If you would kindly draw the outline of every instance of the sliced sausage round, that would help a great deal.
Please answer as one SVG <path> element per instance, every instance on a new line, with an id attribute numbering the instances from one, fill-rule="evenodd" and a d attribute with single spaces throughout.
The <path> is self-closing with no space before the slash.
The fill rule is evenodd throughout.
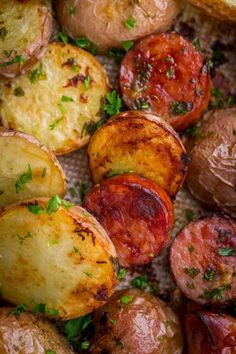
<path id="1" fill-rule="evenodd" d="M 165 191 L 158 185 L 154 182 L 146 179 L 134 174 L 127 174 L 113 177 L 96 186 L 86 197 L 84 203 L 84 207 L 93 214 L 107 231 L 116 248 L 120 262 L 124 266 L 129 266 L 143 264 L 151 262 L 153 258 L 157 256 L 169 241 L 170 234 L 173 224 L 173 208 L 172 203 Z"/>
<path id="2" fill-rule="evenodd" d="M 202 311 L 195 313 L 185 315 L 185 328 L 187 340 L 188 353 L 195 354 L 231 354 L 236 353 L 236 319 L 226 314 L 211 313 L 211 312 Z"/>
<path id="3" fill-rule="evenodd" d="M 172 272 L 181 291 L 188 297 L 197 303 L 206 304 L 222 304 L 227 303 L 236 299 L 236 222 L 232 219 L 223 216 L 213 215 L 191 223 L 184 228 L 177 236 L 172 245 L 170 253 L 170 260 Z"/>
<path id="4" fill-rule="evenodd" d="M 166 33 L 150 36 L 142 40 L 126 54 L 121 66 L 119 79 L 121 91 L 126 105 L 131 109 L 147 110 L 165 118 L 177 130 L 181 130 L 186 128 L 194 123 L 200 118 L 203 111 L 207 108 L 211 93 L 211 82 L 208 67 L 203 57 L 197 49 L 193 45 L 178 34 L 174 33 Z"/>

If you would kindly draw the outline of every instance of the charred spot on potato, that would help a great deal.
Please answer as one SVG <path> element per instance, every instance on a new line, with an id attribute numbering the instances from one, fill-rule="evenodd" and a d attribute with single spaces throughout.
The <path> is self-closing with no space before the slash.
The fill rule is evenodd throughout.
<path id="1" fill-rule="evenodd" d="M 184 153 L 184 155 L 183 153 L 181 159 L 184 163 L 186 167 L 187 166 L 191 163 L 191 159 L 188 155 Z"/>
<path id="2" fill-rule="evenodd" d="M 108 290 L 106 286 L 107 285 L 101 285 L 96 294 L 94 295 L 95 299 L 98 299 L 96 300 L 104 302 L 108 300 Z"/>

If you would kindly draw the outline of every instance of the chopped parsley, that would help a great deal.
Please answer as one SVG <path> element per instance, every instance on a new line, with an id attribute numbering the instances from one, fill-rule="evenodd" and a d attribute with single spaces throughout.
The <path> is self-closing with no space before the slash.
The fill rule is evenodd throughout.
<path id="1" fill-rule="evenodd" d="M 121 297 L 120 301 L 121 303 L 126 305 L 132 302 L 133 298 L 133 296 L 131 295 L 125 295 Z"/>
<path id="2" fill-rule="evenodd" d="M 19 86 L 20 87 L 16 87 L 14 90 L 14 95 L 18 97 L 23 97 L 25 94 L 24 90 Z"/>
<path id="3" fill-rule="evenodd" d="M 211 268 L 213 267 L 208 267 L 205 271 L 203 275 L 203 279 L 206 281 L 211 281 L 215 279 L 216 273 L 215 269 Z"/>
<path id="4" fill-rule="evenodd" d="M 81 202 L 83 202 L 84 199 L 89 189 L 89 185 L 85 183 L 81 182 L 78 182 L 79 192 Z"/>
<path id="5" fill-rule="evenodd" d="M 111 319 L 110 322 L 111 322 L 113 326 L 115 326 L 117 322 L 117 320 L 113 319 Z"/>
<path id="6" fill-rule="evenodd" d="M 150 108 L 150 104 L 148 100 L 143 97 L 139 98 L 138 97 L 135 101 L 134 99 L 133 105 L 134 109 L 139 110 L 145 110 Z"/>
<path id="7" fill-rule="evenodd" d="M 13 315 L 18 317 L 19 315 L 20 317 L 21 313 L 27 310 L 27 305 L 23 304 L 21 304 L 17 306 L 11 311 L 11 315 L 12 313 Z"/>
<path id="8" fill-rule="evenodd" d="M 186 209 L 185 212 L 185 216 L 187 221 L 189 222 L 193 221 L 194 217 L 194 211 L 191 209 Z"/>
<path id="9" fill-rule="evenodd" d="M 184 270 L 184 273 L 188 274 L 191 278 L 195 278 L 200 272 L 201 271 L 197 268 L 192 267 L 188 267 L 190 268 L 186 267 L 182 270 Z"/>
<path id="10" fill-rule="evenodd" d="M 89 89 L 90 85 L 91 79 L 90 75 L 87 75 L 84 81 L 85 90 L 87 91 Z"/>
<path id="11" fill-rule="evenodd" d="M 126 271 L 127 272 L 125 268 L 120 268 L 118 272 L 117 279 L 120 280 L 124 279 L 126 275 Z"/>
<path id="12" fill-rule="evenodd" d="M 187 136 L 195 137 L 199 136 L 199 129 L 201 125 L 200 121 L 199 123 L 198 121 L 197 123 L 193 125 L 187 129 L 185 130 L 185 134 L 189 135 Z"/>
<path id="13" fill-rule="evenodd" d="M 203 294 L 198 297 L 201 299 L 208 300 L 212 299 L 213 300 L 220 301 L 224 300 L 224 296 L 223 292 L 226 290 L 227 290 L 231 289 L 231 284 L 226 284 L 228 285 L 223 285 L 217 288 L 214 288 L 210 290 L 206 289 L 205 289 Z"/>
<path id="14" fill-rule="evenodd" d="M 201 44 L 199 38 L 195 38 L 192 43 L 193 43 L 193 44 L 195 47 L 199 52 L 204 50 L 201 48 Z"/>
<path id="15" fill-rule="evenodd" d="M 175 101 L 171 103 L 171 112 L 174 116 L 183 115 L 184 115 L 191 111 L 193 107 L 193 104 L 191 102 Z"/>
<path id="16" fill-rule="evenodd" d="M 128 52 L 130 48 L 131 49 L 134 45 L 134 41 L 128 40 L 127 41 L 123 41 L 122 44 L 123 47 L 126 52 Z"/>
<path id="17" fill-rule="evenodd" d="M 166 74 L 167 78 L 171 79 L 172 78 L 174 77 L 174 69 L 171 67 L 167 70 Z"/>
<path id="18" fill-rule="evenodd" d="M 230 248 L 221 248 L 218 250 L 218 254 L 221 256 L 236 256 L 236 252 L 234 248 L 228 247 Z"/>
<path id="19" fill-rule="evenodd" d="M 129 17 L 125 22 L 124 24 L 127 29 L 130 30 L 134 29 L 136 25 L 136 19 L 133 17 Z"/>
<path id="20" fill-rule="evenodd" d="M 113 47 L 108 50 L 107 55 L 115 61 L 115 63 L 120 64 L 120 63 L 122 60 L 126 52 L 125 49 L 117 48 Z"/>
<path id="21" fill-rule="evenodd" d="M 57 353 L 53 350 L 49 349 L 45 351 L 45 354 L 55 354 Z"/>
<path id="22" fill-rule="evenodd" d="M 28 171 L 22 174 L 18 179 L 15 184 L 16 193 L 19 194 L 23 189 L 26 183 L 30 182 L 32 179 L 32 170 L 30 165 L 29 163 L 28 170 Z"/>
<path id="23" fill-rule="evenodd" d="M 46 175 L 47 171 L 47 167 L 44 167 L 42 171 L 41 177 L 44 178 Z"/>
<path id="24" fill-rule="evenodd" d="M 30 78 L 31 83 L 35 84 L 38 80 L 43 79 L 45 80 L 46 79 L 46 75 L 47 74 L 43 73 L 42 63 L 41 62 L 38 68 L 37 68 L 31 73 Z"/>
<path id="25" fill-rule="evenodd" d="M 30 203 L 27 207 L 28 211 L 36 215 L 39 215 L 45 213 L 44 209 L 39 205 L 31 204 Z"/>
<path id="26" fill-rule="evenodd" d="M 191 282 L 187 282 L 186 285 L 189 289 L 195 289 L 195 286 L 193 282 L 189 283 Z"/>
<path id="27" fill-rule="evenodd" d="M 139 289 L 144 290 L 148 287 L 148 282 L 146 277 L 144 276 L 139 276 L 135 278 L 134 278 L 131 283 L 134 287 Z"/>
<path id="28" fill-rule="evenodd" d="M 76 6 L 70 6 L 69 10 L 69 14 L 71 15 L 76 14 Z"/>
<path id="29" fill-rule="evenodd" d="M 106 178 L 109 178 L 122 174 L 130 173 L 132 171 L 128 170 L 119 171 L 117 170 L 111 170 L 106 176 Z"/>
<path id="30" fill-rule="evenodd" d="M 54 130 L 57 126 L 62 120 L 64 118 L 61 117 L 56 119 L 49 125 L 50 130 Z"/>
<path id="31" fill-rule="evenodd" d="M 91 314 L 88 314 L 88 315 L 70 320 L 66 322 L 65 329 L 65 333 L 67 340 L 74 343 L 81 334 L 92 322 L 92 318 Z"/>
<path id="32" fill-rule="evenodd" d="M 72 97 L 64 96 L 64 94 L 61 98 L 61 102 L 74 102 L 74 99 Z"/>
<path id="33" fill-rule="evenodd" d="M 78 195 L 75 188 L 74 187 L 70 187 L 69 190 L 70 193 L 72 198 L 76 198 Z"/>
<path id="34" fill-rule="evenodd" d="M 112 116 L 119 113 L 122 106 L 122 100 L 116 90 L 111 91 L 113 92 L 107 94 L 106 97 L 106 101 L 103 107 L 104 111 L 110 116 Z"/>
<path id="35" fill-rule="evenodd" d="M 87 277 L 92 278 L 93 278 L 93 274 L 90 272 L 83 272 Z"/>
<path id="36" fill-rule="evenodd" d="M 58 195 L 55 195 L 49 200 L 46 206 L 46 211 L 49 215 L 53 213 L 57 212 L 61 205 L 62 206 L 66 208 L 70 208 L 74 205 L 73 204 L 67 201 L 62 200 Z"/>
<path id="37" fill-rule="evenodd" d="M 87 340 L 86 340 L 82 342 L 80 346 L 81 349 L 85 350 L 89 349 L 90 345 L 90 342 Z"/>

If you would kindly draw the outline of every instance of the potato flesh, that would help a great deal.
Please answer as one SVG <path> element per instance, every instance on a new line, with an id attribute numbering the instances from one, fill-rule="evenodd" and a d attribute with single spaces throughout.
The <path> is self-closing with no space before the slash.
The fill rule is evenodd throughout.
<path id="1" fill-rule="evenodd" d="M 7 34 L 4 40 L 1 41 L 0 52 L 0 59 L 7 57 L 4 53 L 4 51 L 11 52 L 9 51 L 13 50 L 17 53 L 21 54 L 34 42 L 36 38 L 40 38 L 42 34 L 42 20 L 40 15 L 38 9 L 49 1 L 32 0 L 28 2 L 28 0 L 25 4 L 19 1 L 13 0 L 1 0 L 0 15 L 1 27 L 5 27 L 7 31 Z"/>
<path id="2" fill-rule="evenodd" d="M 210 15 L 219 18 L 223 20 L 229 20 L 236 21 L 236 5 L 235 0 L 213 0 L 215 1 L 209 0 L 189 0 L 192 4 L 199 7 L 203 9 Z"/>
<path id="3" fill-rule="evenodd" d="M 30 77 L 35 69 L 39 68 L 39 63 L 35 66 L 30 74 L 20 76 L 12 80 L 9 88 L 7 82 L 0 83 L 0 93 L 2 101 L 0 113 L 4 127 L 9 129 L 16 129 L 35 136 L 40 142 L 47 146 L 57 154 L 65 153 L 85 145 L 88 141 L 89 136 L 84 129 L 85 123 L 96 122 L 101 118 L 101 111 L 103 100 L 109 89 L 105 72 L 103 68 L 92 55 L 76 47 L 59 43 L 53 43 L 49 45 L 48 50 L 42 62 L 42 77 L 34 83 L 31 82 Z M 19 87 L 24 90 L 24 96 L 21 97 L 14 95 L 14 90 Z M 87 89 L 84 81 L 89 75 L 91 79 Z M 66 97 L 74 101 L 64 102 L 62 97 Z M 75 84 L 71 84 L 71 78 Z M 78 64 L 70 64 L 73 62 Z"/>
<path id="4" fill-rule="evenodd" d="M 41 147 L 30 138 L 32 137 L 24 137 L 19 133 L 12 134 L 10 133 L 0 133 L 0 149 L 1 153 L 0 164 L 0 208 L 8 205 L 34 197 L 49 197 L 56 194 L 63 198 L 65 194 L 65 176 L 57 160 L 45 148 Z M 29 170 L 29 165 L 32 171 L 32 178 L 33 179 L 22 185 L 22 189 L 17 194 L 16 184 L 20 177 Z"/>
<path id="5" fill-rule="evenodd" d="M 76 218 L 68 211 L 62 208 L 54 214 L 47 214 L 35 215 L 29 212 L 27 207 L 20 205 L 7 209 L 0 217 L 0 278 L 2 297 L 14 304 L 24 303 L 32 310 L 36 304 L 46 304 L 47 309 L 52 308 L 58 310 L 58 318 L 68 319 L 84 315 L 104 303 L 112 292 L 115 284 L 115 275 L 113 259 L 116 255 L 112 244 L 108 239 L 104 230 L 99 229 L 95 220 L 81 208 Z"/>
<path id="6" fill-rule="evenodd" d="M 185 176 L 186 170 L 182 157 L 185 151 L 180 141 L 168 125 L 164 123 L 156 116 L 143 113 L 138 112 L 128 112 L 115 117 L 111 120 L 94 134 L 90 142 L 88 150 L 89 161 L 92 177 L 95 183 L 99 183 L 113 171 L 120 173 L 129 172 L 134 172 L 142 175 L 156 182 L 172 196 L 176 194 Z"/>

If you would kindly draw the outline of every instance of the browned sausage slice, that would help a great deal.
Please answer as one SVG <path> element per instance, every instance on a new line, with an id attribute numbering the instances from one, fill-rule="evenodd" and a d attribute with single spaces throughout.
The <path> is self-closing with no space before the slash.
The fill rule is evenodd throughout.
<path id="1" fill-rule="evenodd" d="M 188 353 L 195 354 L 236 354 L 236 319 L 228 315 L 202 311 L 192 314 L 187 314 L 185 320 L 185 327 L 188 346 Z"/>
<path id="2" fill-rule="evenodd" d="M 142 109 L 150 111 L 168 120 L 176 130 L 181 130 L 186 128 L 197 121 L 208 104 L 211 94 L 211 80 L 202 56 L 192 44 L 176 33 L 162 33 L 164 34 L 150 36 L 142 40 L 132 49 L 127 53 L 122 63 L 120 71 L 120 86 L 123 97 L 126 104 L 130 109 Z"/>
<path id="3" fill-rule="evenodd" d="M 236 300 L 236 222 L 232 219 L 215 215 L 207 217 L 191 223 L 180 232 L 172 244 L 170 255 L 171 268 L 178 286 L 186 296 L 196 302 L 204 304 L 217 303 L 225 303 Z"/>
<path id="4" fill-rule="evenodd" d="M 114 244 L 118 254 L 119 259 L 122 265 L 127 266 L 142 264 L 148 263 L 161 252 L 169 240 L 170 231 L 173 225 L 173 208 L 172 203 L 164 190 L 154 182 L 138 176 L 134 174 L 127 174 L 110 178 L 94 188 L 86 197 L 84 203 L 84 207 L 93 214 L 107 231 Z"/>

